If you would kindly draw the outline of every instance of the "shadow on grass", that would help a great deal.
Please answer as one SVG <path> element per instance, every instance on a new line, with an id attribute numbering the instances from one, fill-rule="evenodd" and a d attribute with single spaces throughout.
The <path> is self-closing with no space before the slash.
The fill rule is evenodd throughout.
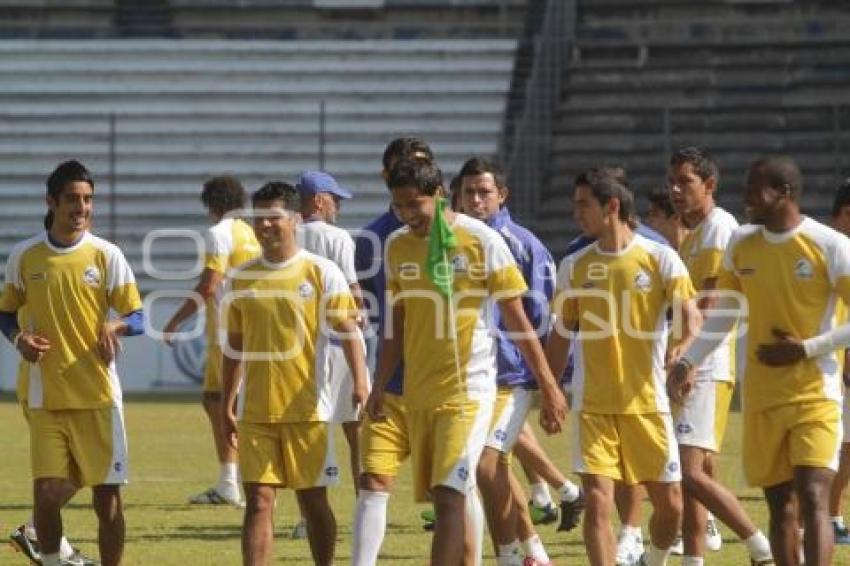
<path id="1" fill-rule="evenodd" d="M 165 533 L 160 532 L 152 533 L 134 533 L 128 531 L 127 542 L 170 542 L 176 540 L 192 541 L 239 541 L 241 537 L 241 524 L 221 524 L 211 525 L 207 524 L 195 526 L 178 526 Z"/>

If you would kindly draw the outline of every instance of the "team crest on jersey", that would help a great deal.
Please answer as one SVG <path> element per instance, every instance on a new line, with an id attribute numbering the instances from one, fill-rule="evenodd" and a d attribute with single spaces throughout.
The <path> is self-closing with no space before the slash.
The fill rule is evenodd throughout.
<path id="1" fill-rule="evenodd" d="M 634 281 L 635 288 L 641 291 L 645 292 L 650 290 L 652 283 L 649 274 L 642 270 L 636 274 Z"/>
<path id="2" fill-rule="evenodd" d="M 299 286 L 298 291 L 300 297 L 304 299 L 310 298 L 314 295 L 315 291 L 312 285 L 306 282 L 304 282 Z"/>
<path id="3" fill-rule="evenodd" d="M 83 280 L 87 285 L 92 286 L 98 286 L 101 281 L 101 273 L 99 269 L 95 266 L 88 266 L 84 271 L 83 276 Z"/>
<path id="4" fill-rule="evenodd" d="M 325 468 L 325 475 L 329 477 L 337 477 L 339 474 L 339 469 L 335 466 L 330 466 Z"/>
<path id="5" fill-rule="evenodd" d="M 455 273 L 463 273 L 469 271 L 469 261 L 466 255 L 462 254 L 459 254 L 451 258 L 452 268 Z"/>
<path id="6" fill-rule="evenodd" d="M 805 259 L 801 259 L 796 262 L 795 266 L 794 271 L 795 276 L 799 279 L 811 279 L 813 276 L 814 270 L 811 262 Z"/>

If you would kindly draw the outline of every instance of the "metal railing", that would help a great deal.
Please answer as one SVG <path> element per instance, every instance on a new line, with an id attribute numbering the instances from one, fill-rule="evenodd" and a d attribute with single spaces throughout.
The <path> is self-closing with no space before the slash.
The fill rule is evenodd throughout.
<path id="1" fill-rule="evenodd" d="M 504 165 L 509 185 L 512 189 L 511 205 L 512 213 L 523 222 L 533 224 L 540 201 L 540 196 L 548 175 L 553 132 L 569 48 L 575 35 L 577 2 L 573 0 L 547 0 L 541 28 L 532 39 L 533 53 L 530 73 L 525 84 L 520 110 L 508 139 L 503 140 L 501 160 Z"/>

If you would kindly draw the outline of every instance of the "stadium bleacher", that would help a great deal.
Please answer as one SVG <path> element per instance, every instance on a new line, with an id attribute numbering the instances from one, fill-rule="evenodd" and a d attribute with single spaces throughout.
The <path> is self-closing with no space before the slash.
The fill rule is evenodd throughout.
<path id="1" fill-rule="evenodd" d="M 604 162 L 625 165 L 638 193 L 663 183 L 669 150 L 684 144 L 702 144 L 714 151 L 723 171 L 720 202 L 738 214 L 742 213 L 738 191 L 746 164 L 764 152 L 787 152 L 799 160 L 806 176 L 805 210 L 818 217 L 826 213 L 836 183 L 850 172 L 850 160 L 847 156 L 850 124 L 850 45 L 846 31 L 850 18 L 850 6 L 839 2 L 789 2 L 782 0 L 713 1 L 696 3 L 679 0 L 581 0 L 578 25 L 565 69 L 557 122 L 554 126 L 549 183 L 539 196 L 535 226 L 557 255 L 575 230 L 568 218 L 571 179 L 581 169 Z M 638 198 L 639 209 L 647 205 Z"/>
<path id="2" fill-rule="evenodd" d="M 76 156 L 93 169 L 100 186 L 96 229 L 121 244 L 138 274 L 143 275 L 140 246 L 145 233 L 154 228 L 203 228 L 207 223 L 197 196 L 203 179 L 217 173 L 234 172 L 250 190 L 273 178 L 293 179 L 301 170 L 323 166 L 355 191 L 356 198 L 344 206 L 341 219 L 347 227 L 359 227 L 386 208 L 386 194 L 379 182 L 380 156 L 388 139 L 413 132 L 430 140 L 447 172 L 455 171 L 469 154 L 496 152 L 516 42 L 506 39 L 489 40 L 343 41 L 178 41 L 160 40 L 48 41 L 22 40 L 0 42 L 0 136 L 0 262 L 14 242 L 38 229 L 43 210 L 43 179 L 60 160 Z M 192 265 L 195 246 L 186 239 L 156 246 L 155 259 L 160 270 Z M 110 114 L 115 114 L 115 185 L 117 193 L 114 232 L 110 217 Z M 186 288 L 187 282 L 155 282 L 141 276 L 142 291 L 169 285 Z"/>

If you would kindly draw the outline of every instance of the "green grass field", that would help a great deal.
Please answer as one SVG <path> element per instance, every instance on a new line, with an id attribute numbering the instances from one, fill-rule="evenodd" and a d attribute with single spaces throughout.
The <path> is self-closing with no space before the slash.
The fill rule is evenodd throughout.
<path id="1" fill-rule="evenodd" d="M 189 506 L 185 498 L 211 485 L 217 473 L 213 449 L 204 415 L 198 403 L 178 399 L 167 402 L 130 400 L 125 405 L 129 439 L 131 483 L 124 491 L 127 534 L 125 565 L 158 565 L 183 564 L 232 565 L 240 563 L 239 546 L 241 511 L 236 508 Z M 0 421 L 4 435 L 4 461 L 0 467 L 0 531 L 4 536 L 29 515 L 31 503 L 27 428 L 18 406 L 8 398 L 0 404 Z M 409 470 L 405 468 L 390 503 L 388 526 L 381 562 L 385 564 L 426 563 L 431 536 L 422 530 L 419 513 L 423 507 L 413 503 Z M 758 490 L 745 488 L 738 463 L 740 456 L 740 418 L 733 414 L 721 464 L 724 481 L 737 493 L 762 529 L 766 526 L 766 511 Z M 292 541 L 288 537 L 297 515 L 292 493 L 281 493 L 278 501 L 275 554 L 278 562 L 309 563 L 309 552 L 306 541 Z M 96 521 L 89 504 L 90 492 L 84 489 L 63 513 L 66 535 L 86 553 L 96 555 Z M 349 562 L 354 498 L 350 475 L 343 473 L 341 486 L 330 491 L 339 526 L 337 561 L 341 564 Z M 560 534 L 551 526 L 542 526 L 539 532 L 556 564 L 586 564 L 580 533 Z M 736 566 L 748 563 L 744 548 L 725 527 L 723 551 L 707 556 L 707 564 Z M 562 469 L 567 469 L 569 449 L 566 435 L 543 439 L 547 449 Z M 0 564 L 24 564 L 24 559 L 6 546 L 0 548 Z M 834 564 L 850 564 L 850 548 L 838 548 Z M 339 460 L 347 463 L 347 449 L 340 433 Z"/>

